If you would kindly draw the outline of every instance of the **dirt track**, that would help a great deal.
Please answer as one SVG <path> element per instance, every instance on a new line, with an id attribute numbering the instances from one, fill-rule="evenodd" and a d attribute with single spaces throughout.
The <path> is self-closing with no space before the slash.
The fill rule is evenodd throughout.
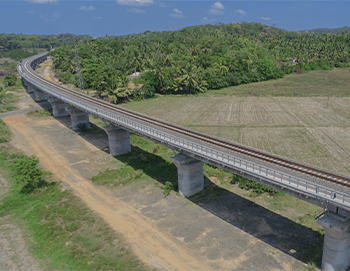
<path id="1" fill-rule="evenodd" d="M 102 188 L 94 186 L 91 182 L 81 176 L 80 172 L 72 168 L 72 163 L 60 154 L 60 146 L 53 144 L 48 135 L 38 133 L 30 120 L 24 117 L 20 118 L 8 118 L 4 120 L 11 128 L 15 135 L 13 142 L 14 145 L 29 155 L 34 153 L 40 159 L 42 166 L 53 173 L 58 179 L 63 181 L 68 184 L 81 199 L 92 209 L 98 212 L 109 224 L 114 229 L 124 234 L 132 245 L 134 250 L 139 257 L 147 263 L 161 269 L 172 270 L 176 269 L 178 270 L 199 269 L 204 270 L 209 268 L 202 261 L 194 256 L 190 251 L 185 249 L 174 242 L 171 237 L 163 233 L 159 232 L 154 224 L 132 207 L 111 196 L 109 191 Z M 74 164 L 89 164 L 91 159 L 91 152 L 94 153 L 99 150 L 79 137 L 75 137 L 77 144 L 82 145 L 81 158 L 84 151 L 89 159 L 78 161 Z M 49 127 L 54 120 L 40 120 L 36 125 L 41 125 Z"/>

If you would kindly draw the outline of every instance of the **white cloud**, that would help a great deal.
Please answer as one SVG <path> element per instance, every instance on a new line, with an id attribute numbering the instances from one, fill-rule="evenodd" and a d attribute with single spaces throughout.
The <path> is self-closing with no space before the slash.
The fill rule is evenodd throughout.
<path id="1" fill-rule="evenodd" d="M 59 0 L 24 0 L 31 3 L 40 4 L 44 4 L 55 3 L 59 2 Z"/>
<path id="2" fill-rule="evenodd" d="M 224 7 L 220 2 L 216 2 L 211 8 L 216 9 L 224 9 Z"/>
<path id="3" fill-rule="evenodd" d="M 154 1 L 152 0 L 116 0 L 117 4 L 121 5 L 136 6 L 142 6 L 154 4 Z"/>
<path id="4" fill-rule="evenodd" d="M 260 19 L 268 21 L 269 19 L 270 21 L 270 17 L 259 17 Z"/>
<path id="5" fill-rule="evenodd" d="M 128 9 L 127 11 L 133 13 L 138 13 L 139 14 L 147 12 L 146 11 L 141 9 L 133 8 L 132 9 Z"/>
<path id="6" fill-rule="evenodd" d="M 49 14 L 44 15 L 40 15 L 41 18 L 45 20 L 45 22 L 54 22 L 59 18 L 63 15 L 62 14 L 58 12 L 54 12 L 52 15 L 52 16 L 47 15 Z"/>
<path id="7" fill-rule="evenodd" d="M 162 2 L 156 2 L 154 3 L 162 7 L 167 7 L 167 5 Z"/>
<path id="8" fill-rule="evenodd" d="M 210 14 L 217 15 L 223 14 L 224 7 L 220 2 L 216 2 L 212 7 L 211 5 L 211 9 L 209 11 Z"/>
<path id="9" fill-rule="evenodd" d="M 236 10 L 235 13 L 240 13 L 238 14 L 245 15 L 246 13 L 246 12 L 240 9 L 238 10 Z"/>
<path id="10" fill-rule="evenodd" d="M 94 11 L 95 9 L 92 5 L 88 7 L 84 6 L 82 6 L 78 9 L 80 10 L 85 11 Z"/>
<path id="11" fill-rule="evenodd" d="M 216 19 L 212 19 L 210 20 L 206 17 L 204 17 L 200 20 L 205 23 L 214 22 L 216 21 Z"/>
<path id="12" fill-rule="evenodd" d="M 94 20 L 98 20 L 103 18 L 99 16 L 97 17 L 93 17 Z"/>
<path id="13" fill-rule="evenodd" d="M 168 14 L 172 17 L 177 18 L 184 18 L 185 16 L 184 17 L 183 12 L 177 9 L 173 9 L 174 13 L 172 13 Z"/>
<path id="14" fill-rule="evenodd" d="M 28 13 L 35 13 L 33 11 L 29 10 Z"/>

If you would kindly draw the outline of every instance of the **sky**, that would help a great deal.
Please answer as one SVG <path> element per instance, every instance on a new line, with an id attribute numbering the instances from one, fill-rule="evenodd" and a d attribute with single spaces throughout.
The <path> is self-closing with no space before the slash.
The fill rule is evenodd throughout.
<path id="1" fill-rule="evenodd" d="M 0 0 L 0 33 L 47 34 L 53 34 L 68 33 L 90 35 L 94 37 L 109 35 L 119 36 L 150 31 L 171 31 L 194 25 L 237 22 L 257 22 L 278 27 L 287 30 L 305 30 L 324 27 L 331 28 L 350 26 L 350 1 L 286 1 L 282 0 L 276 1 L 200 1 L 194 0 L 190 1 L 144 0 L 107 0 L 103 1 L 71 0 Z"/>

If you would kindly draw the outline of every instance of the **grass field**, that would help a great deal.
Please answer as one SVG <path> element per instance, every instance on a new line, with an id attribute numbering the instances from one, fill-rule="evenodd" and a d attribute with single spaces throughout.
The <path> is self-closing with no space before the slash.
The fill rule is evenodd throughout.
<path id="1" fill-rule="evenodd" d="M 313 89 L 313 94 L 321 93 L 328 94 L 317 79 L 321 80 L 323 72 L 325 78 L 330 78 L 329 82 L 336 82 L 339 75 L 344 76 L 339 83 L 339 90 L 333 89 L 329 100 L 329 104 L 327 109 L 327 96 L 304 97 L 260 96 L 221 95 L 224 93 L 228 94 L 228 89 L 222 91 L 219 95 L 209 91 L 213 95 L 185 96 L 165 96 L 139 102 L 132 102 L 122 106 L 137 111 L 205 133 L 217 136 L 304 162 L 333 171 L 349 175 L 350 169 L 350 97 L 338 97 L 333 95 L 337 92 L 343 96 L 347 96 L 350 92 L 345 86 L 350 79 L 345 78 L 345 73 L 350 73 L 350 69 L 336 69 L 331 71 L 318 71 L 300 75 L 293 75 L 276 81 L 290 80 L 309 81 L 308 89 Z M 241 86 L 233 89 L 253 88 L 257 90 L 269 86 L 273 86 L 274 82 L 270 81 Z M 296 88 L 298 92 L 306 94 L 308 90 Z M 220 136 L 218 127 L 219 107 L 220 109 Z M 286 91 L 292 88 L 284 87 Z"/>
<path id="2" fill-rule="evenodd" d="M 282 96 L 323 96 L 328 95 L 329 90 L 331 90 L 332 95 L 341 96 L 350 96 L 349 86 L 350 84 L 350 68 L 336 68 L 329 71 L 315 71 L 303 74 L 295 74 L 287 75 L 280 79 L 261 82 L 244 85 L 236 86 L 218 90 L 211 90 L 204 94 L 205 95 L 219 94 L 222 95 L 244 95 L 242 96 L 252 95 L 267 96 L 265 95 Z"/>

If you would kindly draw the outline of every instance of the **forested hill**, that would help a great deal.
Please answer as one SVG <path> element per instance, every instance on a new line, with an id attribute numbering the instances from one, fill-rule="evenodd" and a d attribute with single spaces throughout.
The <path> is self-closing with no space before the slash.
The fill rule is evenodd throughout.
<path id="1" fill-rule="evenodd" d="M 107 93 L 115 102 L 120 97 L 129 95 L 127 87 L 127 76 L 136 70 L 143 72 L 138 82 L 144 85 L 143 93 L 195 93 L 213 89 L 277 78 L 296 71 L 300 73 L 305 71 L 349 66 L 350 54 L 350 35 L 339 35 L 331 34 L 315 36 L 303 35 L 256 23 L 246 23 L 242 24 L 230 24 L 204 25 L 189 27 L 175 31 L 153 33 L 149 31 L 139 34 L 120 37 L 107 37 L 77 43 L 85 87 L 97 90 L 98 94 Z M 54 67 L 60 75 L 61 80 L 76 83 L 76 67 L 73 45 L 63 45 L 52 52 Z"/>
<path id="2" fill-rule="evenodd" d="M 75 43 L 78 39 L 79 41 L 86 40 L 90 40 L 91 38 L 90 36 L 86 35 L 63 34 L 55 35 L 36 35 L 14 34 L 6 34 L 2 33 L 0 36 L 0 46 L 3 50 L 22 49 L 28 49 L 33 48 L 37 49 L 44 48 L 51 48 L 51 44 L 53 47 L 57 47 L 63 44 L 70 44 Z"/>
<path id="3" fill-rule="evenodd" d="M 320 28 L 308 30 L 298 31 L 304 34 L 314 35 L 331 34 L 339 34 L 343 33 L 348 34 L 350 33 L 350 27 L 346 26 L 342 27 L 336 28 Z"/>

